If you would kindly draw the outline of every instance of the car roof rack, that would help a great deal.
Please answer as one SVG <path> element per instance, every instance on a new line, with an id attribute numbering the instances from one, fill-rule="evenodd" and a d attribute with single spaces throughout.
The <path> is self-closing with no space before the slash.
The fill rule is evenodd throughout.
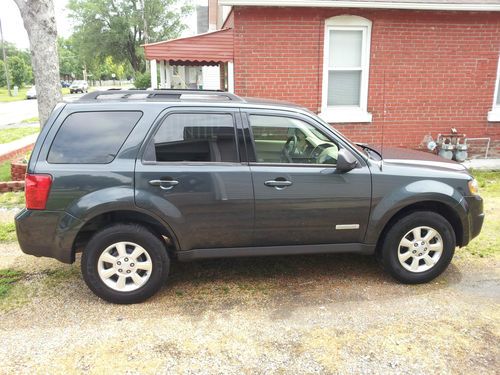
<path id="1" fill-rule="evenodd" d="M 228 92 L 216 90 L 200 90 L 178 89 L 160 89 L 158 90 L 118 90 L 96 91 L 84 95 L 77 100 L 81 101 L 102 100 L 156 100 L 160 101 L 181 100 L 208 100 L 243 101 L 240 97 Z"/>

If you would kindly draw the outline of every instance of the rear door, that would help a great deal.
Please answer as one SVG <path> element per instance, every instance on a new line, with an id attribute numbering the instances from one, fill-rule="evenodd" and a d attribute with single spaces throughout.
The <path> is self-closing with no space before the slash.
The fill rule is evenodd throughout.
<path id="1" fill-rule="evenodd" d="M 240 158 L 243 140 L 241 126 L 241 117 L 238 109 L 228 108 L 190 108 L 170 110 L 154 128 L 144 148 L 142 155 L 136 162 L 135 185 L 135 197 L 137 205 L 163 218 L 172 228 L 180 243 L 182 250 L 210 248 L 251 246 L 253 237 L 254 202 L 251 175 L 247 161 Z"/>
<path id="2" fill-rule="evenodd" d="M 347 146 L 342 141 L 305 116 L 286 112 L 247 110 L 244 116 L 245 123 L 249 128 L 253 139 L 247 144 L 251 152 L 249 156 L 255 195 L 255 241 L 257 246 L 290 245 L 306 245 L 362 242 L 365 234 L 371 203 L 371 177 L 369 169 L 360 157 L 358 167 L 346 173 L 338 173 L 336 169 L 336 160 L 339 149 Z"/>

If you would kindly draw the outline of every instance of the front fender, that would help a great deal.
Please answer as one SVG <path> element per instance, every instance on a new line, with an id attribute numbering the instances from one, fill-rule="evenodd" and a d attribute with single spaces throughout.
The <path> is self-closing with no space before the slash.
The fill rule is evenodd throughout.
<path id="1" fill-rule="evenodd" d="M 376 243 L 383 230 L 389 221 L 399 212 L 403 209 L 412 205 L 425 202 L 438 202 L 445 205 L 458 214 L 463 228 L 468 227 L 467 222 L 467 209 L 463 202 L 464 198 L 459 192 L 449 185 L 439 181 L 433 180 L 419 180 L 397 188 L 388 194 L 377 196 L 375 189 L 368 228 L 365 238 L 365 243 Z"/>

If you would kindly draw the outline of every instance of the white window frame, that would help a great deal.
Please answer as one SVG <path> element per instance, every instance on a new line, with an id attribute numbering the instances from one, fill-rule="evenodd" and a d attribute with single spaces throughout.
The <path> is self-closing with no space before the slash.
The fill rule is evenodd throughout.
<path id="1" fill-rule="evenodd" d="M 325 20 L 324 49 L 322 90 L 322 102 L 320 116 L 326 121 L 332 123 L 372 122 L 372 114 L 367 111 L 370 58 L 371 32 L 372 22 L 366 18 L 350 15 L 342 15 L 333 17 Z M 361 77 L 360 98 L 360 106 L 328 106 L 328 89 L 329 71 L 334 69 L 329 68 L 330 30 L 351 30 L 362 31 Z M 350 68 L 344 70 L 355 70 Z"/>
<path id="2" fill-rule="evenodd" d="M 498 103 L 498 99 L 500 95 L 500 54 L 498 63 L 496 79 L 494 95 L 493 94 L 493 99 L 492 110 L 488 112 L 488 121 L 491 122 L 500 122 L 500 103 Z"/>

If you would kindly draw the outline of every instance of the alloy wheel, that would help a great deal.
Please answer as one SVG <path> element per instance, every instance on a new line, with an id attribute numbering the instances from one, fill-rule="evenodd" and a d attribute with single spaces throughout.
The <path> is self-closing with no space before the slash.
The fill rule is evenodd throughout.
<path id="1" fill-rule="evenodd" d="M 426 226 L 419 226 L 406 233 L 401 240 L 398 247 L 398 259 L 401 265 L 408 271 L 416 273 L 424 272 L 434 267 L 442 256 L 444 247 L 442 238 L 438 231 L 433 228 Z"/>

